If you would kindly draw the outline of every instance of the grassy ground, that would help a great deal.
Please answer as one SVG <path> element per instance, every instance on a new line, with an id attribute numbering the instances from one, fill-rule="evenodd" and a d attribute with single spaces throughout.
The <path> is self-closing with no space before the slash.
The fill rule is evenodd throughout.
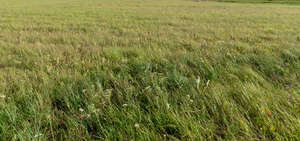
<path id="1" fill-rule="evenodd" d="M 300 5 L 300 1 L 298 0 L 212 0 L 214 1 L 223 2 L 238 3 L 244 3 L 259 4 L 278 4 L 293 5 Z M 196 1 L 202 1 L 200 0 L 193 0 Z"/>
<path id="2" fill-rule="evenodd" d="M 176 0 L 0 0 L 0 140 L 150 140 L 300 140 L 300 7 L 291 5 L 222 3 L 212 2 L 200 2 Z"/>

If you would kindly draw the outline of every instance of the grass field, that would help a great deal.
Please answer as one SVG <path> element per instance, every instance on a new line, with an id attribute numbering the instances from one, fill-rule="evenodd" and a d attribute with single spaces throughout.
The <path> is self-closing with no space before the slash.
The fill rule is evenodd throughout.
<path id="1" fill-rule="evenodd" d="M 196 140 L 300 140 L 300 5 L 231 3 L 185 0 L 0 0 L 0 140 L 15 140 L 19 141 L 42 140 Z"/>

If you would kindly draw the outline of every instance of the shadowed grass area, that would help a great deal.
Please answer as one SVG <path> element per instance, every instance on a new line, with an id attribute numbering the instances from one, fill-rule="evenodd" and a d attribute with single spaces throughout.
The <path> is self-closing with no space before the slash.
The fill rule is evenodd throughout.
<path id="1" fill-rule="evenodd" d="M 183 1 L 179 0 L 104 0 L 100 1 L 92 0 L 14 0 L 8 1 L 0 0 L 0 128 L 1 140 L 223 140 L 300 140 L 300 7 L 291 5 L 249 4 Z"/>

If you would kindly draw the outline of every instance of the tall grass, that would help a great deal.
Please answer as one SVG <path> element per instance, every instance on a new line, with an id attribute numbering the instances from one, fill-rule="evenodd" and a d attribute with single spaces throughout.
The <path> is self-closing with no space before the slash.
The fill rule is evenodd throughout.
<path id="1" fill-rule="evenodd" d="M 300 42 L 296 39 L 300 32 L 300 10 L 299 6 L 259 4 L 256 5 L 208 2 L 198 2 L 175 0 L 152 1 L 144 0 L 104 0 L 100 1 L 70 0 L 28 0 L 12 1 L 0 0 L 0 130 L 0 140 L 300 140 Z"/>

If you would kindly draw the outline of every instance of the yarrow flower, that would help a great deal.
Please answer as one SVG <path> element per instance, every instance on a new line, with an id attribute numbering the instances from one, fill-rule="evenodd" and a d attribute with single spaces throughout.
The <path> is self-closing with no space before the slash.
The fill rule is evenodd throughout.
<path id="1" fill-rule="evenodd" d="M 84 109 L 80 108 L 79 109 L 80 112 L 84 112 Z"/>
<path id="2" fill-rule="evenodd" d="M 139 128 L 139 124 L 137 123 L 135 123 L 134 126 L 135 128 Z"/>
<path id="3" fill-rule="evenodd" d="M 89 114 L 87 114 L 86 117 L 88 118 L 92 115 Z"/>

